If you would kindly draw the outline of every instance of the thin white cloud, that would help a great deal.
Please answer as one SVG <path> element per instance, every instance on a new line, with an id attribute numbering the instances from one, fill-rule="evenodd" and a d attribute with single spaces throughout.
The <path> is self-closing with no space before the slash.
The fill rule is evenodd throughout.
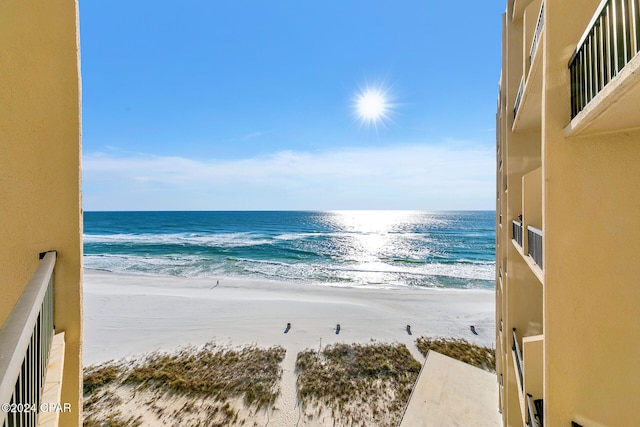
<path id="1" fill-rule="evenodd" d="M 180 157 L 141 155 L 125 157 L 102 153 L 89 153 L 84 156 L 83 171 L 85 210 L 114 209 L 385 209 L 492 209 L 495 183 L 493 149 L 466 143 L 450 142 L 438 145 L 410 144 L 382 147 L 346 148 L 314 152 L 282 151 L 265 156 L 231 160 L 199 160 Z"/>
<path id="2" fill-rule="evenodd" d="M 257 138 L 266 134 L 266 132 L 258 131 L 256 132 L 254 132 L 243 135 L 238 138 L 237 139 L 237 140 L 242 141 L 246 141 L 252 139 Z"/>

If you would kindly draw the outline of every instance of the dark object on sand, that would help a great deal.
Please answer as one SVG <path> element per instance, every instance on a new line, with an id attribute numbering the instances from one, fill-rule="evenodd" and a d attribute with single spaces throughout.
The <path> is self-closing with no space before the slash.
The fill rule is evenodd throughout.
<path id="1" fill-rule="evenodd" d="M 286 328 L 284 331 L 285 334 L 288 333 L 291 328 L 291 323 L 287 323 Z"/>
<path id="2" fill-rule="evenodd" d="M 470 328 L 472 332 L 474 335 L 478 335 L 478 334 L 475 329 L 475 326 L 471 325 Z"/>
<path id="3" fill-rule="evenodd" d="M 341 324 L 337 324 L 336 328 L 336 332 L 334 333 L 339 334 L 340 332 L 341 326 L 339 325 Z"/>
<path id="4" fill-rule="evenodd" d="M 409 325 L 406 326 L 406 330 L 408 334 L 408 335 L 412 335 L 411 326 Z"/>

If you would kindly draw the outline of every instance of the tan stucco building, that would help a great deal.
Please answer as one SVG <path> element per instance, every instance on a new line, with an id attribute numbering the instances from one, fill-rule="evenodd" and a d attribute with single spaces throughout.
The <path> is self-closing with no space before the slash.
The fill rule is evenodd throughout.
<path id="1" fill-rule="evenodd" d="M 10 392 L 10 377 L 15 378 L 15 360 L 31 357 L 19 379 L 28 393 L 30 377 L 47 373 L 39 364 L 55 364 L 55 370 L 62 376 L 60 402 L 68 405 L 51 409 L 58 412 L 61 426 L 81 426 L 82 344 L 82 293 L 81 289 L 82 221 L 80 188 L 81 128 L 78 10 L 76 0 L 8 0 L 0 2 L 0 185 L 0 327 L 0 391 L 5 400 Z M 45 306 L 51 295 L 45 294 L 42 310 L 38 311 L 44 294 L 38 297 L 40 272 L 47 275 L 47 267 L 53 267 L 52 302 L 53 306 L 52 323 L 45 320 L 51 310 Z M 15 356 L 15 343 L 24 341 L 20 336 L 21 321 L 28 318 L 39 324 L 31 336 L 31 330 L 23 331 L 31 342 L 28 352 Z M 57 356 L 48 360 L 35 357 L 54 333 Z M 0 424 L 15 422 L 5 420 L 6 412 L 0 412 Z M 41 261 L 40 253 L 56 251 Z M 28 312 L 37 300 L 37 306 L 32 317 Z M 40 396 L 38 402 L 45 402 L 46 398 Z"/>
<path id="2" fill-rule="evenodd" d="M 500 392 L 499 404 L 505 426 L 541 425 L 540 420 L 547 426 L 637 426 L 640 422 L 640 375 L 637 370 L 640 359 L 640 140 L 640 13 L 638 0 L 508 0 L 503 22 L 502 66 L 497 117 L 497 173 L 496 324 L 497 370 Z"/>

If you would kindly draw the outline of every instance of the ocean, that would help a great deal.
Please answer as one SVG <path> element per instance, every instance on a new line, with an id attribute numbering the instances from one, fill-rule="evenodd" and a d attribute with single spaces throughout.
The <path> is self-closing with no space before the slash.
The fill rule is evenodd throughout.
<path id="1" fill-rule="evenodd" d="M 328 211 L 324 212 L 284 211 L 212 211 L 172 212 L 84 212 L 84 268 L 104 271 L 192 277 L 203 277 L 219 280 L 226 278 L 241 278 L 284 281 L 305 284 L 398 289 L 413 288 L 494 289 L 495 255 L 495 211 L 428 212 L 424 211 Z"/>

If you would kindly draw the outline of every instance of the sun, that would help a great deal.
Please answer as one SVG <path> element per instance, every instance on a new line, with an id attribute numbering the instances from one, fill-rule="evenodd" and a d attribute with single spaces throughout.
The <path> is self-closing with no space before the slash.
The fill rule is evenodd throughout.
<path id="1" fill-rule="evenodd" d="M 362 125 L 372 126 L 377 129 L 379 124 L 383 125 L 390 120 L 390 115 L 392 111 L 393 104 L 390 102 L 390 98 L 388 93 L 388 89 L 383 86 L 371 87 L 367 86 L 363 89 L 359 89 L 354 98 L 354 108 L 356 117 Z"/>
<path id="2" fill-rule="evenodd" d="M 357 103 L 358 112 L 361 117 L 366 120 L 377 120 L 381 118 L 386 114 L 387 108 L 387 101 L 382 93 L 370 90 L 359 96 Z"/>

